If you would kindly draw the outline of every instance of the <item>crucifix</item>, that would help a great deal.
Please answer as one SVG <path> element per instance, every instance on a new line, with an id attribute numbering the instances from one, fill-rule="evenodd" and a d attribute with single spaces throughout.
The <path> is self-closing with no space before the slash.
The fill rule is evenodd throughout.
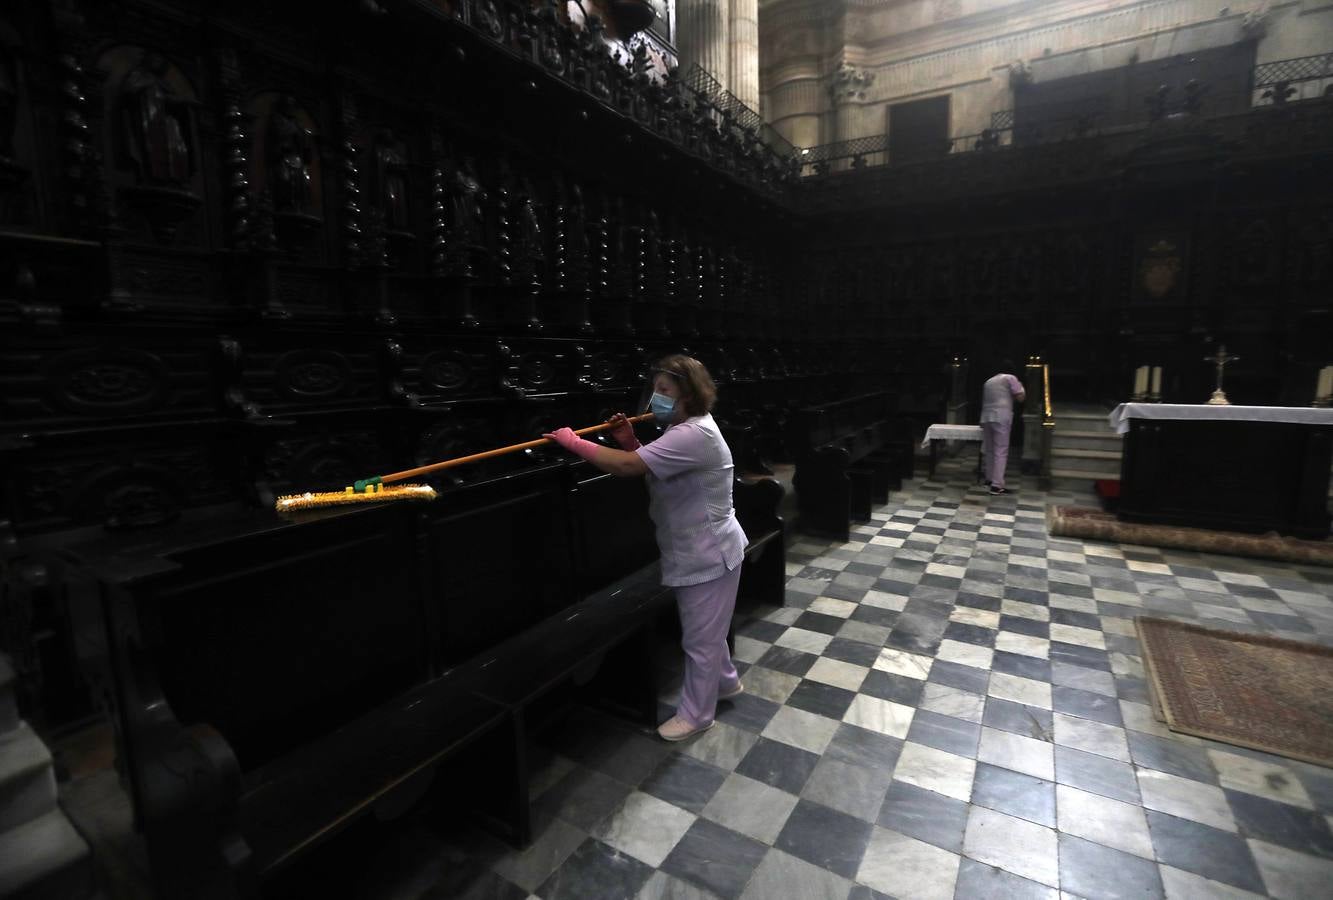
<path id="1" fill-rule="evenodd" d="M 1222 388 L 1224 367 L 1227 363 L 1239 360 L 1237 356 L 1228 355 L 1224 345 L 1219 345 L 1217 352 L 1212 357 L 1207 357 L 1202 361 L 1214 363 L 1216 367 L 1216 376 L 1217 386 L 1211 397 L 1207 402 L 1210 405 L 1229 405 L 1229 402 Z"/>

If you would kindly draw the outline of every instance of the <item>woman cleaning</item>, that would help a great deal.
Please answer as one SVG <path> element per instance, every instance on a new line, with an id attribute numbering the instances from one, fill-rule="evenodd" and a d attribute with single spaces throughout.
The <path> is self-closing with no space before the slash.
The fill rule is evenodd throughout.
<path id="1" fill-rule="evenodd" d="M 647 476 L 664 585 L 675 588 L 686 659 L 683 683 L 677 712 L 657 729 L 666 741 L 682 740 L 712 727 L 717 701 L 738 695 L 743 690 L 725 640 L 735 604 L 747 538 L 734 514 L 732 499 L 733 462 L 731 454 L 711 413 L 717 390 L 706 368 L 695 359 L 679 354 L 666 357 L 654 367 L 650 411 L 668 428 L 651 445 L 641 445 L 622 413 L 611 418 L 619 424 L 611 433 L 623 450 L 604 447 L 576 436 L 569 427 L 544 435 L 603 471 L 622 477 Z"/>

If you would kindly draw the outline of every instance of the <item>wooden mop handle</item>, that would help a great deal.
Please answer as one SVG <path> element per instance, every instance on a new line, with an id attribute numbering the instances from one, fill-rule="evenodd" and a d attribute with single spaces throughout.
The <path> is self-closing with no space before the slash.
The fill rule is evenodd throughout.
<path id="1" fill-rule="evenodd" d="M 420 467 L 381 476 L 380 481 L 387 484 L 429 474 L 441 470 L 514 452 L 538 447 L 555 443 L 550 439 L 542 438 L 438 462 Z M 608 422 L 574 431 L 576 435 L 583 435 L 613 428 L 613 423 Z M 651 412 L 625 420 L 631 425 L 655 418 Z"/>

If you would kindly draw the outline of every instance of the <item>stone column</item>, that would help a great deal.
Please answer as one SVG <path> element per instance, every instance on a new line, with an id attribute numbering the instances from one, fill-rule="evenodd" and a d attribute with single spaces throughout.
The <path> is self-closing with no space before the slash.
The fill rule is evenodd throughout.
<path id="1" fill-rule="evenodd" d="M 726 86 L 736 97 L 753 110 L 759 111 L 758 0 L 730 0 L 729 37 L 729 82 Z"/>
<path id="2" fill-rule="evenodd" d="M 677 13 L 677 45 L 682 72 L 695 63 L 716 78 L 723 88 L 730 88 L 730 50 L 729 33 L 731 0 L 681 0 Z"/>
<path id="3" fill-rule="evenodd" d="M 829 83 L 833 109 L 834 131 L 830 142 L 840 142 L 859 136 L 854 133 L 853 119 L 855 107 L 865 100 L 867 89 L 874 79 L 875 74 L 843 63 L 835 73 Z"/>

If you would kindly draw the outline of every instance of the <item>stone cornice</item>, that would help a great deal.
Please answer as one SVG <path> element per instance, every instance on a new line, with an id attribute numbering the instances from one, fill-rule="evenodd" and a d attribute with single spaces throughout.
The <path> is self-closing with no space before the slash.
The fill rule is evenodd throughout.
<path id="1" fill-rule="evenodd" d="M 850 63 L 878 74 L 876 94 L 885 98 L 895 96 L 894 85 L 919 82 L 919 78 L 909 73 L 922 70 L 943 69 L 952 72 L 952 78 L 967 77 L 969 69 L 989 71 L 997 62 L 1039 58 L 1049 36 L 1068 30 L 1098 30 L 1106 35 L 1106 40 L 1059 48 L 1055 56 L 1096 46 L 1123 44 L 1155 33 L 1228 22 L 1239 32 L 1246 8 L 1235 9 L 1222 18 L 1214 14 L 1202 19 L 1197 18 L 1198 4 L 1189 0 L 1140 0 L 1131 6 L 1054 22 L 1043 27 L 1014 29 L 998 35 L 991 33 L 966 42 L 916 53 L 906 57 L 884 59 L 864 46 L 847 45 L 844 59 Z M 1158 22 L 1128 20 L 1152 9 L 1159 11 Z M 1172 14 L 1188 10 L 1197 16 L 1187 19 Z M 1115 27 L 1117 20 L 1130 27 Z"/>
<path id="2" fill-rule="evenodd" d="M 1232 19 L 1240 20 L 1248 13 L 1259 8 L 1276 9 L 1297 4 L 1299 0 L 1270 7 L 1265 0 L 1242 0 L 1230 7 L 1224 17 L 1210 7 L 1206 10 L 1195 0 L 1127 0 L 1108 10 L 1104 0 L 1078 0 L 1057 4 L 1044 0 L 1024 0 L 1015 4 L 884 36 L 873 40 L 854 40 L 866 34 L 866 23 L 845 23 L 845 44 L 862 65 L 882 65 L 1027 37 L 1035 37 L 1073 26 L 1088 26 L 1154 10 L 1178 9 L 1173 21 L 1162 26 L 1167 28 Z M 873 60 L 877 56 L 900 48 L 907 52 L 901 59 Z M 1031 10 L 1035 15 L 1016 24 L 1012 21 L 1020 9 Z"/>

